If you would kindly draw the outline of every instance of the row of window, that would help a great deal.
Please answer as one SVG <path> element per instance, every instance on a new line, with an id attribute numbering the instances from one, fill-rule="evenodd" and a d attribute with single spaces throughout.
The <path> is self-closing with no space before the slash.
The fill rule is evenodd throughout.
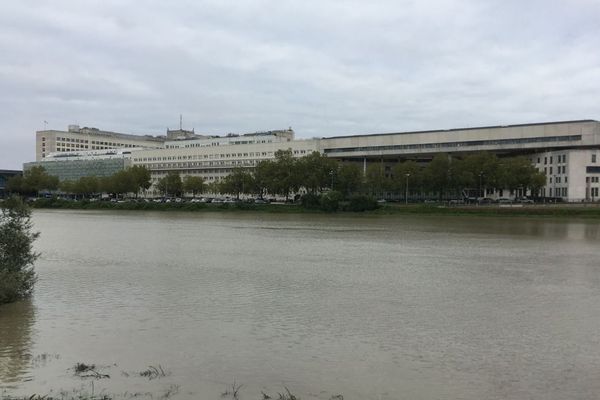
<path id="1" fill-rule="evenodd" d="M 554 183 L 559 184 L 557 183 L 568 183 L 568 178 L 566 175 L 564 178 L 564 182 L 561 176 L 557 176 L 555 177 L 554 178 Z M 548 183 L 552 184 L 553 182 L 553 177 L 551 176 L 549 177 L 549 181 Z"/>
<path id="2" fill-rule="evenodd" d="M 566 163 L 566 154 L 561 154 L 563 155 L 559 155 L 556 157 L 557 163 Z M 553 162 L 554 157 L 552 156 L 546 157 L 548 156 L 544 157 L 544 165 L 550 164 L 554 163 Z M 537 160 L 537 164 L 540 164 L 541 162 L 541 157 L 538 157 Z M 548 161 L 549 159 L 549 163 Z"/>
<path id="3" fill-rule="evenodd" d="M 275 155 L 273 151 L 267 152 L 260 152 L 238 153 L 216 154 L 193 155 L 154 157 L 148 157 L 134 158 L 134 162 L 168 161 L 181 160 L 185 161 L 186 160 L 213 159 L 235 158 L 250 157 L 260 157 L 258 156 L 266 157 Z M 305 155 L 309 150 L 295 150 L 294 153 L 296 155 Z"/>
<path id="4" fill-rule="evenodd" d="M 549 189 L 543 188 L 542 191 L 542 196 L 545 197 L 568 197 L 568 188 L 566 187 L 559 188 L 561 187 L 557 188 L 547 188 Z"/>
<path id="5" fill-rule="evenodd" d="M 566 135 L 564 136 L 556 136 L 508 139 L 486 140 L 480 140 L 457 142 L 429 143 L 423 144 L 392 145 L 376 146 L 370 146 L 334 149 L 324 149 L 325 153 L 355 152 L 374 151 L 397 150 L 419 150 L 445 148 L 467 147 L 474 146 L 510 145 L 547 142 L 580 141 L 583 135 Z"/>
<path id="6" fill-rule="evenodd" d="M 566 166 L 564 165 L 560 166 L 557 166 L 556 169 L 556 173 L 559 174 L 566 174 Z M 543 172 L 544 170 L 544 174 L 548 175 L 552 175 L 553 173 L 553 168 L 551 165 L 548 169 L 548 167 L 544 167 Z M 541 173 L 541 169 L 540 167 L 540 171 Z"/>
<path id="7" fill-rule="evenodd" d="M 154 170 L 166 168 L 182 168 L 187 169 L 196 167 L 209 167 L 238 166 L 253 166 L 257 164 L 260 160 L 234 160 L 232 161 L 224 161 L 196 162 L 166 163 L 162 163 L 146 164 L 147 168 Z"/>
<path id="8" fill-rule="evenodd" d="M 166 145 L 165 147 L 170 149 L 175 148 L 185 148 L 206 147 L 219 146 L 223 143 L 217 142 L 211 142 L 207 143 L 193 143 L 174 145 Z M 257 144 L 272 143 L 272 140 L 255 140 L 251 141 L 235 141 L 222 144 L 230 145 L 253 144 Z"/>

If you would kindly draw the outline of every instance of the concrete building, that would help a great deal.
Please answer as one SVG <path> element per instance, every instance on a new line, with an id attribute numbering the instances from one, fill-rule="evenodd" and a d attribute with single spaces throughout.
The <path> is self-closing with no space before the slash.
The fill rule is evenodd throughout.
<path id="1" fill-rule="evenodd" d="M 294 140 L 294 134 L 292 130 L 285 131 L 271 131 L 240 135 L 230 135 L 223 137 L 218 137 L 165 142 L 165 148 L 153 150 L 147 149 L 133 152 L 132 159 L 132 165 L 144 166 L 149 169 L 154 183 L 170 172 L 177 172 L 183 177 L 187 175 L 200 176 L 207 182 L 214 182 L 226 176 L 236 167 L 253 168 L 259 162 L 264 160 L 273 159 L 276 151 L 290 149 L 295 157 L 299 157 L 307 155 L 314 151 L 319 151 L 318 140 Z"/>
<path id="2" fill-rule="evenodd" d="M 527 156 L 535 166 L 547 175 L 547 184 L 542 193 L 545 197 L 561 199 L 565 201 L 595 201 L 599 199 L 600 155 L 600 122 L 591 120 L 553 122 L 440 130 L 406 132 L 345 136 L 296 141 L 292 129 L 239 135 L 230 134 L 222 137 L 196 135 L 191 132 L 175 131 L 170 135 L 174 140 L 144 136 L 113 134 L 121 136 L 101 136 L 98 130 L 72 128 L 69 132 L 45 131 L 38 132 L 38 152 L 41 158 L 56 162 L 62 160 L 85 162 L 95 160 L 92 154 L 81 154 L 82 159 L 62 158 L 57 155 L 117 147 L 131 150 L 130 155 L 119 155 L 124 160 L 119 168 L 124 168 L 130 165 L 143 165 L 149 169 L 155 182 L 171 170 L 181 174 L 202 176 L 207 182 L 221 179 L 237 167 L 253 168 L 260 161 L 272 158 L 277 150 L 290 149 L 297 158 L 316 150 L 339 161 L 360 163 L 364 169 L 371 162 L 383 163 L 389 172 L 394 164 L 407 160 L 415 160 L 425 163 L 441 152 L 456 157 L 483 151 L 491 152 L 501 157 L 519 155 Z M 496 191 L 485 195 L 508 197 L 503 192 Z M 89 168 L 89 172 L 101 169 L 108 171 L 109 166 Z M 83 168 L 74 164 L 71 169 Z M 522 195 L 525 193 L 514 193 L 510 196 Z M 49 137 L 47 132 L 55 132 Z M 53 147 L 57 152 L 50 152 Z"/>
<path id="3" fill-rule="evenodd" d="M 526 155 L 539 170 L 545 172 L 547 179 L 547 186 L 541 190 L 544 197 L 560 199 L 564 201 L 597 201 L 598 179 L 597 161 L 600 148 L 600 122 L 592 120 L 553 122 L 483 127 L 346 136 L 320 139 L 320 148 L 327 156 L 345 161 L 361 163 L 365 169 L 369 162 L 382 162 L 388 171 L 398 162 L 407 160 L 430 161 L 436 154 L 443 153 L 458 157 L 471 153 L 486 151 L 501 156 Z M 501 190 L 491 190 L 484 195 L 492 197 L 514 197 L 525 193 L 507 193 Z M 557 165 L 559 159 L 565 161 Z M 544 160 L 550 164 L 543 165 Z"/>
<path id="4" fill-rule="evenodd" d="M 98 150 L 122 148 L 162 148 L 166 137 L 157 137 L 149 135 L 141 136 L 100 130 L 96 128 L 91 128 L 85 127 L 81 128 L 77 125 L 69 125 L 68 131 L 49 130 L 36 131 L 36 161 L 40 161 L 45 158 L 51 153 L 59 152 L 64 153 L 89 150 Z"/>
<path id="5" fill-rule="evenodd" d="M 24 168 L 25 171 L 35 166 L 42 166 L 49 175 L 56 176 L 62 181 L 67 180 L 76 180 L 82 177 L 89 176 L 94 176 L 101 177 L 110 176 L 119 171 L 131 166 L 131 158 L 134 151 L 143 150 L 140 148 L 132 148 L 128 149 L 86 150 L 75 150 L 67 152 L 58 152 L 50 153 L 40 161 L 25 163 Z"/>

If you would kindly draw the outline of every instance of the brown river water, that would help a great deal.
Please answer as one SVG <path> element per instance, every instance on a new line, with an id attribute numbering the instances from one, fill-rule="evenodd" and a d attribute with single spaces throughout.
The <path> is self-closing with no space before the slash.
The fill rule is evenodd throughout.
<path id="1" fill-rule="evenodd" d="M 235 382 L 241 385 L 239 399 L 262 399 L 261 390 L 275 397 L 286 388 L 302 399 L 328 399 L 340 393 L 347 399 L 600 399 L 600 220 L 469 217 L 306 215 L 281 215 L 245 213 L 185 213 L 36 210 L 34 214 L 35 229 L 42 233 L 35 247 L 42 254 L 36 266 L 39 277 L 33 299 L 0 307 L 0 396 L 40 394 L 59 396 L 74 390 L 127 398 L 172 394 L 175 399 L 218 399 Z M 72 368 L 78 362 L 92 363 L 110 379 L 77 378 Z M 149 380 L 138 372 L 159 364 L 167 376 Z"/>

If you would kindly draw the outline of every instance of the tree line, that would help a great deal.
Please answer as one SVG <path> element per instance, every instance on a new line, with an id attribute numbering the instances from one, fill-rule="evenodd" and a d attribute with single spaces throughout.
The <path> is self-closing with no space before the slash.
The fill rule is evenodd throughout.
<path id="1" fill-rule="evenodd" d="M 340 162 L 326 157 L 316 152 L 301 158 L 293 158 L 291 151 L 279 151 L 275 155 L 275 159 L 260 162 L 252 172 L 246 169 L 238 168 L 220 182 L 218 191 L 238 196 L 243 193 L 261 196 L 267 194 L 287 197 L 303 188 L 309 195 L 332 190 L 339 192 L 344 199 L 354 194 L 359 194 L 380 197 L 393 193 L 421 198 L 461 198 L 465 189 L 471 189 L 480 194 L 487 189 L 529 190 L 535 195 L 546 182 L 546 176 L 537 170 L 525 156 L 502 158 L 490 153 L 478 153 L 461 157 L 450 157 L 446 154 L 438 154 L 429 162 L 425 164 L 410 160 L 389 166 L 382 161 L 369 164 L 364 173 L 358 164 Z"/>
<path id="2" fill-rule="evenodd" d="M 390 166 L 383 162 L 372 162 L 365 171 L 356 163 L 340 162 L 315 152 L 303 157 L 294 157 L 291 150 L 278 150 L 273 159 L 259 162 L 254 169 L 238 167 L 223 179 L 208 183 L 200 176 L 187 175 L 183 178 L 176 172 L 170 172 L 157 181 L 155 189 L 162 196 L 180 196 L 184 194 L 219 193 L 229 194 L 238 198 L 242 195 L 290 197 L 301 191 L 314 195 L 327 191 L 338 191 L 344 199 L 356 193 L 381 198 L 387 194 L 409 195 L 416 198 L 458 198 L 462 196 L 464 189 L 475 189 L 479 194 L 489 188 L 530 190 L 534 195 L 546 182 L 545 174 L 539 173 L 526 157 L 500 158 L 490 153 L 477 153 L 460 158 L 438 153 L 427 165 L 410 160 Z M 60 189 L 64 193 L 85 197 L 100 193 L 110 193 L 123 196 L 130 194 L 137 195 L 150 188 L 152 183 L 149 170 L 142 166 L 134 166 L 107 177 L 90 176 L 59 182 L 57 178 L 47 174 L 43 167 L 37 166 L 26 171 L 22 177 L 14 177 L 7 182 L 7 189 L 11 192 L 29 195 Z"/>

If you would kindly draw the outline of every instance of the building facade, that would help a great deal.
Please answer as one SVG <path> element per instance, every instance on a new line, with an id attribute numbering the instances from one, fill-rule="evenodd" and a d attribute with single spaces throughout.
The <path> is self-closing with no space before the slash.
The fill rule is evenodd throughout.
<path id="1" fill-rule="evenodd" d="M 24 172 L 35 166 L 42 166 L 49 175 L 58 177 L 60 181 L 69 180 L 76 180 L 82 177 L 89 176 L 106 177 L 131 166 L 131 159 L 133 152 L 142 148 L 132 148 L 130 149 L 87 150 L 77 150 L 66 152 L 60 152 L 50 153 L 40 161 L 32 162 L 24 164 Z"/>
<path id="2" fill-rule="evenodd" d="M 272 159 L 277 150 L 291 150 L 294 156 L 300 157 L 315 151 L 343 162 L 357 162 L 366 170 L 368 163 L 382 163 L 389 172 L 394 164 L 408 160 L 425 163 L 441 152 L 452 157 L 459 157 L 472 153 L 486 151 L 502 157 L 518 155 L 528 157 L 536 168 L 546 174 L 547 182 L 541 193 L 544 197 L 569 201 L 595 201 L 599 200 L 600 154 L 600 122 L 592 120 L 568 121 L 441 130 L 345 136 L 296 141 L 292 129 L 239 135 L 230 134 L 225 136 L 171 135 L 174 139 L 118 134 L 102 136 L 97 129 L 72 127 L 69 132 L 49 131 L 38 132 L 37 151 L 45 165 L 61 176 L 67 177 L 66 169 L 81 170 L 81 174 L 97 174 L 135 165 L 146 166 L 150 171 L 154 182 L 172 171 L 185 175 L 201 176 L 208 182 L 218 181 L 229 174 L 235 167 L 253 168 L 262 160 Z M 118 155 L 122 160 L 118 166 L 110 167 L 114 161 L 99 162 L 100 158 L 110 160 L 112 156 L 85 153 L 116 148 L 127 151 Z M 56 163 L 76 161 L 69 167 L 61 167 Z M 96 162 L 96 166 L 84 167 L 86 162 Z M 69 173 L 72 180 L 79 175 Z M 526 195 L 522 192 L 511 196 Z M 493 195 L 505 195 L 496 191 Z"/>
<path id="3" fill-rule="evenodd" d="M 144 136 L 105 131 L 94 128 L 85 127 L 81 128 L 77 125 L 69 125 L 68 131 L 50 130 L 36 131 L 36 161 L 40 161 L 55 152 L 65 153 L 92 150 L 100 150 L 124 148 L 162 148 L 166 138 L 157 136 L 145 135 Z"/>
<path id="4" fill-rule="evenodd" d="M 153 184 L 170 172 L 178 172 L 183 178 L 187 175 L 200 176 L 208 183 L 217 181 L 224 178 L 235 168 L 254 168 L 260 161 L 273 159 L 277 150 L 291 150 L 294 157 L 302 157 L 318 150 L 318 140 L 294 140 L 294 131 L 288 131 L 273 131 L 242 135 L 231 135 L 224 137 L 178 141 L 167 141 L 164 148 L 152 150 L 147 149 L 133 152 L 132 157 L 132 164 L 146 167 L 151 173 Z"/>

